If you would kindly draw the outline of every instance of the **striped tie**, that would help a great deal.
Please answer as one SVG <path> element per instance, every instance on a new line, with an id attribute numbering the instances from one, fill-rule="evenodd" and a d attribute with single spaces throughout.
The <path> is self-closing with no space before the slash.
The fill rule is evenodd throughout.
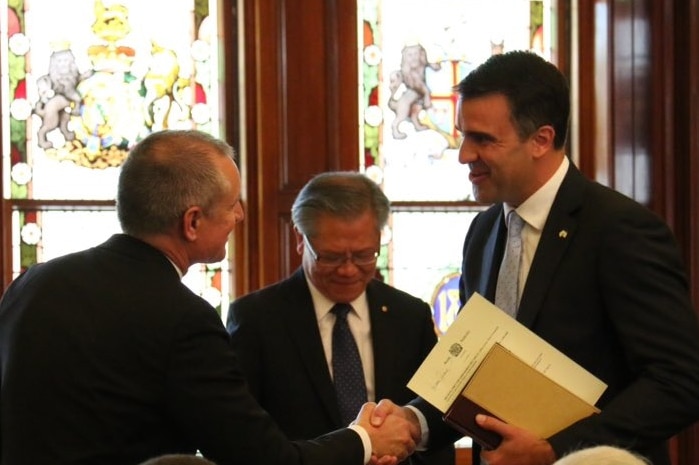
<path id="1" fill-rule="evenodd" d="M 499 272 L 496 290 L 495 305 L 513 317 L 516 317 L 519 303 L 519 281 L 520 267 L 522 255 L 522 241 L 521 234 L 524 222 L 520 216 L 513 209 L 508 215 L 508 234 L 505 253 L 503 259 Z"/>

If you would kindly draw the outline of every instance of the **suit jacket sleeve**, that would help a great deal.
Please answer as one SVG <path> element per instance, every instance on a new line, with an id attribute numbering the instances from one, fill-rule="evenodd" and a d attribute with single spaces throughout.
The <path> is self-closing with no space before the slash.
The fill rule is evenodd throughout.
<path id="1" fill-rule="evenodd" d="M 620 354 L 608 354 L 624 361 L 612 375 L 610 386 L 601 401 L 601 414 L 585 419 L 555 435 L 549 439 L 558 455 L 586 444 L 611 443 L 643 452 L 666 440 L 699 417 L 699 333 L 695 315 L 691 305 L 683 268 L 672 234 L 664 223 L 648 211 L 639 208 L 616 210 L 616 218 L 610 218 L 599 242 L 599 250 L 590 252 L 598 259 L 595 275 L 600 299 L 613 328 Z"/>
<path id="2" fill-rule="evenodd" d="M 199 305 L 196 312 L 192 312 L 177 326 L 178 335 L 174 344 L 166 392 L 167 404 L 184 437 L 192 438 L 204 455 L 220 465 L 238 463 L 275 464 L 337 464 L 355 465 L 363 463 L 364 453 L 362 443 L 358 434 L 348 429 L 339 430 L 309 441 L 289 442 L 272 419 L 256 402 L 250 393 L 227 334 L 215 312 Z"/>

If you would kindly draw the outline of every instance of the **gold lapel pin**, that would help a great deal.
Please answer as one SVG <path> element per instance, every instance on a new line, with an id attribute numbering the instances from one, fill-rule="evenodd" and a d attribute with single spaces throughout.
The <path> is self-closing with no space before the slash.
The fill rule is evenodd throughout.
<path id="1" fill-rule="evenodd" d="M 561 230 L 558 235 L 560 236 L 558 237 L 564 239 L 567 238 L 568 232 L 565 230 Z"/>
<path id="2" fill-rule="evenodd" d="M 388 308 L 386 306 L 382 306 L 381 309 L 381 311 L 385 313 L 388 312 Z"/>

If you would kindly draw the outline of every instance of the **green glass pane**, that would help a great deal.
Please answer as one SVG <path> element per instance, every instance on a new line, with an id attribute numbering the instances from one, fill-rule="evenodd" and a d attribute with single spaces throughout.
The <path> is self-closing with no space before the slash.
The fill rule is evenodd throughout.
<path id="1" fill-rule="evenodd" d="M 2 76 L 2 105 L 10 110 L 2 112 L 3 176 L 3 197 L 12 199 L 71 200 L 108 200 L 114 198 L 119 168 L 133 145 L 152 131 L 170 128 L 198 128 L 218 135 L 220 131 L 218 108 L 219 45 L 218 20 L 209 0 L 123 0 L 119 2 L 104 2 L 100 0 L 34 0 L 30 1 L 0 1 L 0 11 L 4 11 L 0 56 Z"/>
<path id="2" fill-rule="evenodd" d="M 221 131 L 219 78 L 223 64 L 219 62 L 221 37 L 218 27 L 221 2 L 214 0 L 122 0 L 116 2 L 97 0 L 0 0 L 0 102 L 1 106 L 0 143 L 2 147 L 2 194 L 12 211 L 12 268 L 14 276 L 31 265 L 99 243 L 120 229 L 113 209 L 105 208 L 105 201 L 114 200 L 120 166 L 132 145 L 152 131 L 169 128 L 196 128 L 219 136 Z M 218 264 L 195 266 L 186 274 L 184 282 L 219 309 L 227 305 L 230 293 L 228 260 Z M 63 207 L 50 209 L 46 206 L 57 203 Z"/>

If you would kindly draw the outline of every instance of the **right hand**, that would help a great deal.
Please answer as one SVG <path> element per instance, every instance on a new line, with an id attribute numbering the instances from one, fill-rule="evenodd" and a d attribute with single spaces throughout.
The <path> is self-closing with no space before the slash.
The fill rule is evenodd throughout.
<path id="1" fill-rule="evenodd" d="M 376 427 L 380 427 L 381 425 L 389 415 L 398 415 L 409 421 L 410 425 L 411 436 L 417 445 L 421 440 L 421 430 L 419 421 L 415 413 L 409 408 L 399 406 L 387 399 L 382 399 L 377 405 L 372 414 L 371 419 L 372 424 Z"/>
<path id="2" fill-rule="evenodd" d="M 407 418 L 401 408 L 391 403 L 391 406 L 384 406 L 380 421 L 372 423 L 374 411 L 377 407 L 375 403 L 365 403 L 360 411 L 354 423 L 364 428 L 370 436 L 372 445 L 372 454 L 382 461 L 386 461 L 388 457 L 396 457 L 397 461 L 402 461 L 412 453 L 416 446 L 414 425 L 411 420 Z"/>

